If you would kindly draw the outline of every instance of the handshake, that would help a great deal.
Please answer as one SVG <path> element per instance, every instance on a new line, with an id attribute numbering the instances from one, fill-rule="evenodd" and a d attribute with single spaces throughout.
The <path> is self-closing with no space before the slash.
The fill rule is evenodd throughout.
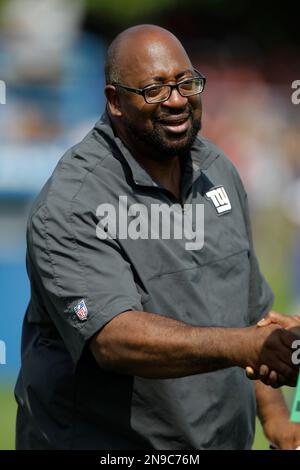
<path id="1" fill-rule="evenodd" d="M 300 316 L 288 316 L 271 310 L 265 318 L 259 321 L 255 327 L 254 333 L 257 341 L 253 341 L 254 349 L 256 353 L 250 363 L 245 366 L 247 377 L 252 380 L 259 380 L 273 388 L 277 388 L 283 385 L 296 386 L 299 368 L 300 358 Z M 253 335 L 249 340 L 249 346 L 251 346 Z"/>

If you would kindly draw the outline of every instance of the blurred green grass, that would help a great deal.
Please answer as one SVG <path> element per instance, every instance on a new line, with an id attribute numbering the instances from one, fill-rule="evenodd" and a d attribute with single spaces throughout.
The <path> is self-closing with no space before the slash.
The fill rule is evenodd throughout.
<path id="1" fill-rule="evenodd" d="M 13 450 L 15 447 L 15 424 L 16 410 L 17 406 L 14 398 L 13 389 L 14 387 L 11 383 L 10 385 L 6 384 L 4 386 L 0 383 L 0 450 Z"/>

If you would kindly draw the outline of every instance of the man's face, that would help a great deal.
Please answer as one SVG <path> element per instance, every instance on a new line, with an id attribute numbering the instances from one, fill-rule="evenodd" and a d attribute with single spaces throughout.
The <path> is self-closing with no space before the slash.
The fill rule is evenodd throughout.
<path id="1" fill-rule="evenodd" d="M 192 145 L 201 127 L 201 115 L 202 109 L 200 95 L 196 95 L 189 97 L 182 97 L 177 90 L 173 89 L 170 98 L 166 101 L 155 104 L 147 104 L 142 96 L 118 88 L 120 107 L 122 112 L 121 123 L 123 131 L 131 147 L 140 150 L 141 146 L 147 149 L 152 159 L 157 160 L 166 159 L 186 153 Z M 183 80 L 196 76 L 188 57 L 183 49 L 177 43 L 173 44 L 149 43 L 141 54 L 136 54 L 135 59 L 122 76 L 122 83 L 130 87 L 143 88 L 150 85 L 165 84 L 175 84 Z"/>

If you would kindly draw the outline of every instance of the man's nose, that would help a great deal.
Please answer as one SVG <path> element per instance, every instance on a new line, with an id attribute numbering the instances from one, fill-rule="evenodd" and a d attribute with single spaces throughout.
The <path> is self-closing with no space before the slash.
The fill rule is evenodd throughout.
<path id="1" fill-rule="evenodd" d="M 170 97 L 165 101 L 160 104 L 167 107 L 179 108 L 182 108 L 186 106 L 188 100 L 187 97 L 183 97 L 176 88 L 173 88 L 171 92 Z"/>

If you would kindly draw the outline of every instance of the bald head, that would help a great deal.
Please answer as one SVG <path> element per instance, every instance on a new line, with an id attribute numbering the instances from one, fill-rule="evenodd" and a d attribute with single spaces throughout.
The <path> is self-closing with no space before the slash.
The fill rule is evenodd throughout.
<path id="1" fill-rule="evenodd" d="M 161 160 L 176 157 L 189 151 L 201 126 L 201 102 L 198 78 L 187 54 L 179 40 L 170 32 L 160 27 L 152 25 L 139 25 L 126 30 L 117 36 L 108 49 L 106 65 L 106 82 L 105 93 L 107 100 L 107 110 L 115 132 L 134 154 L 152 159 Z M 153 95 L 156 99 L 159 93 L 159 100 L 152 99 Z M 165 95 L 170 92 L 169 96 Z"/>
<path id="2" fill-rule="evenodd" d="M 127 71 L 130 67 L 131 70 L 138 69 L 143 60 L 148 65 L 154 64 L 158 57 L 165 56 L 167 61 L 166 66 L 174 54 L 186 55 L 186 60 L 190 63 L 189 59 L 181 43 L 172 33 L 165 29 L 155 25 L 149 25 L 138 25 L 127 29 L 122 32 L 116 37 L 108 48 L 105 69 L 105 76 L 107 84 L 126 80 Z"/>

